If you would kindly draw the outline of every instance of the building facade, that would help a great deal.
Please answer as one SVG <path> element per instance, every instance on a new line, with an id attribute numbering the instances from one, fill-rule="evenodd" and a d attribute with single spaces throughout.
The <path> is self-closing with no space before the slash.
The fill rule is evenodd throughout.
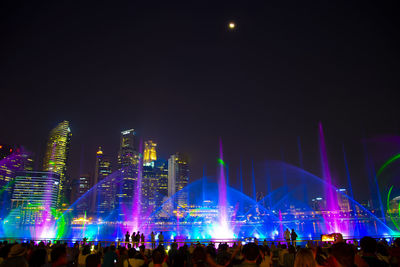
<path id="1" fill-rule="evenodd" d="M 108 157 L 104 155 L 100 146 L 96 154 L 96 163 L 94 179 L 94 190 L 92 202 L 92 213 L 96 213 L 99 217 L 103 218 L 112 211 L 115 207 L 115 201 L 116 191 L 115 181 L 114 177 L 110 176 L 112 172 L 112 165 L 111 161 Z"/>
<path id="2" fill-rule="evenodd" d="M 143 164 L 144 166 L 148 164 L 157 160 L 157 154 L 156 149 L 157 145 L 154 141 L 150 140 L 148 140 L 144 142 L 144 147 L 143 160 Z"/>
<path id="3" fill-rule="evenodd" d="M 87 198 L 79 200 L 83 196 L 89 191 L 92 186 L 92 179 L 90 174 L 80 174 L 78 178 L 73 181 L 72 186 L 72 203 L 78 200 L 80 201 L 76 204 L 76 209 L 79 213 L 80 214 L 84 214 L 85 211 L 89 211 L 90 205 L 90 199 Z"/>
<path id="4" fill-rule="evenodd" d="M 50 172 L 27 171 L 25 172 L 20 172 L 16 175 L 14 187 L 11 199 L 11 206 L 12 210 L 9 216 L 10 220 L 15 224 L 34 225 L 42 224 L 53 219 L 51 211 L 57 207 L 59 185 L 60 181 L 60 176 L 58 173 Z"/>
<path id="5" fill-rule="evenodd" d="M 13 187 L 15 183 L 15 178 L 17 173 L 21 171 L 31 171 L 33 168 L 33 163 L 32 154 L 28 152 L 22 147 L 12 148 L 8 146 L 1 145 L 2 149 L 5 149 L 2 154 L 5 157 L 0 160 L 0 219 L 4 219 L 7 214 L 10 210 L 11 206 L 11 200 L 10 202 Z"/>
<path id="6" fill-rule="evenodd" d="M 53 172 L 59 174 L 60 178 L 58 193 L 57 206 L 61 209 L 66 208 L 66 203 L 70 202 L 70 190 L 71 184 L 67 176 L 67 163 L 71 136 L 72 136 L 68 121 L 64 121 L 59 123 L 55 128 L 51 130 L 46 147 L 45 155 L 43 163 L 43 171 L 48 172 Z"/>
<path id="7" fill-rule="evenodd" d="M 349 200 L 347 196 L 347 191 L 345 188 L 341 188 L 336 190 L 337 194 L 338 207 L 339 209 L 340 210 L 344 212 L 349 212 L 351 209 Z"/>
<path id="8" fill-rule="evenodd" d="M 188 183 L 189 179 L 189 170 L 188 161 L 187 157 L 179 153 L 170 156 L 168 163 L 168 197 L 175 195 L 178 191 L 182 190 Z M 187 200 L 188 196 L 187 193 L 181 192 L 176 197 L 175 203 L 179 206 L 183 207 L 187 206 Z"/>
<path id="9" fill-rule="evenodd" d="M 137 189 L 137 184 L 139 172 L 139 154 L 136 149 L 135 142 L 135 133 L 134 129 L 130 129 L 121 132 L 120 143 L 120 148 L 118 154 L 118 164 L 119 174 L 116 178 L 116 201 L 116 206 L 119 212 L 118 217 L 121 218 L 126 218 L 128 211 L 131 211 L 134 199 L 135 194 L 139 193 Z"/>

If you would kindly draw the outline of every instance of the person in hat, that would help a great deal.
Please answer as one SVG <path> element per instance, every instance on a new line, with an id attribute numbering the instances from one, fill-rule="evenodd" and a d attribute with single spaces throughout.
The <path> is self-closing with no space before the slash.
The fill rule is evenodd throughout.
<path id="1" fill-rule="evenodd" d="M 20 244 L 14 244 L 11 248 L 9 254 L 8 252 L 8 257 L 5 261 L 4 260 L 0 266 L 1 267 L 14 267 L 16 266 L 27 267 L 29 266 L 26 258 L 26 253 L 27 251 L 25 247 L 24 247 Z"/>

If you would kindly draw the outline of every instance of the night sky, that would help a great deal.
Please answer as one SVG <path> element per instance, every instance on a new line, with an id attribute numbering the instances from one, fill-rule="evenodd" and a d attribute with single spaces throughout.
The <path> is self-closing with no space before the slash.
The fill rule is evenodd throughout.
<path id="1" fill-rule="evenodd" d="M 204 165 L 209 175 L 216 175 L 219 137 L 223 140 L 225 161 L 235 170 L 243 161 L 245 179 L 249 180 L 251 160 L 260 165 L 267 160 L 284 160 L 293 165 L 299 165 L 297 139 L 301 140 L 305 170 L 321 175 L 318 145 L 318 121 L 323 123 L 331 167 L 338 185 L 344 185 L 345 179 L 342 151 L 342 144 L 346 146 L 356 195 L 366 198 L 363 188 L 366 179 L 363 149 L 366 140 L 378 140 L 382 136 L 396 136 L 399 132 L 399 39 L 397 7 L 389 1 L 362 2 L 306 1 L 200 1 L 181 3 L 166 1 L 118 1 L 74 2 L 70 1 L 30 2 L 10 1 L 0 5 L 0 35 L 1 143 L 23 145 L 38 156 L 38 166 L 50 130 L 63 120 L 70 120 L 72 129 L 70 175 L 74 179 L 81 173 L 93 172 L 96 148 L 101 145 L 105 153 L 116 158 L 121 130 L 133 128 L 137 131 L 138 142 L 153 137 L 158 143 L 158 154 L 164 158 L 178 151 L 189 154 L 192 181 L 201 177 Z M 237 29 L 231 32 L 227 26 L 229 21 L 237 22 Z"/>

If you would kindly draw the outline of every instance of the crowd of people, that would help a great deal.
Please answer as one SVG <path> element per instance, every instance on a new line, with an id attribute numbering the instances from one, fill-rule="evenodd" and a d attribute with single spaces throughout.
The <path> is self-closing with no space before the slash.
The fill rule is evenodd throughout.
<path id="1" fill-rule="evenodd" d="M 388 244 L 385 239 L 379 240 L 369 237 L 365 237 L 360 240 L 360 245 L 346 242 L 340 238 L 331 244 L 325 243 L 321 246 L 315 246 L 316 244 L 310 241 L 303 247 L 296 245 L 294 237 L 284 243 L 267 242 L 265 239 L 262 243 L 257 240 L 244 244 L 240 241 L 232 244 L 222 243 L 217 244 L 212 242 L 205 244 L 199 242 L 189 244 L 173 242 L 166 248 L 160 242 L 157 248 L 147 248 L 140 232 L 130 235 L 126 234 L 126 242 L 122 242 L 116 247 L 114 243 L 104 248 L 87 241 L 77 242 L 70 246 L 66 243 L 39 242 L 17 243 L 0 242 L 0 267 L 87 267 L 137 267 L 141 266 L 158 267 L 219 267 L 236 266 L 247 267 L 251 266 L 270 267 L 315 267 L 319 266 L 334 267 L 368 267 L 391 266 L 400 267 L 400 238 L 396 239 L 392 244 Z M 137 243 L 141 243 L 137 248 Z"/>

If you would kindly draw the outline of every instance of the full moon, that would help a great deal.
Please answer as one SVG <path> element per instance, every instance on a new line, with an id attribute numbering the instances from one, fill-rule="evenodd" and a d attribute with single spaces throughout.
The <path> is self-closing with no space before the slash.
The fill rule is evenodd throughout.
<path id="1" fill-rule="evenodd" d="M 229 22 L 228 27 L 230 28 L 228 29 L 232 29 L 236 28 L 236 24 L 233 22 Z"/>

